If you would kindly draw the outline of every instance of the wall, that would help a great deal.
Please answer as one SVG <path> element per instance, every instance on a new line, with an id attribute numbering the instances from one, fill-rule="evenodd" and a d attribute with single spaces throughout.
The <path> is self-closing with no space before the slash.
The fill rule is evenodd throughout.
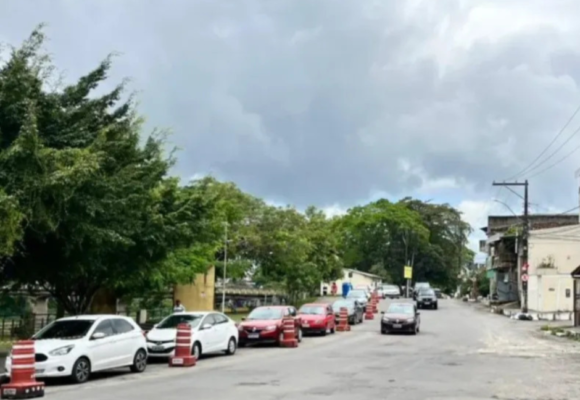
<path id="1" fill-rule="evenodd" d="M 214 309 L 215 289 L 215 267 L 211 266 L 206 274 L 198 274 L 195 280 L 192 284 L 175 286 L 174 291 L 174 300 L 179 299 L 186 309 L 188 311 L 210 311 Z"/>
<path id="2" fill-rule="evenodd" d="M 374 286 L 375 282 L 380 282 L 380 279 L 378 277 L 374 279 L 370 276 L 364 275 L 353 270 L 349 270 L 345 269 L 343 272 L 343 278 L 335 281 L 337 288 L 337 294 L 342 296 L 342 286 L 344 282 L 350 282 L 353 286 L 362 285 L 367 285 Z M 320 294 L 323 295 L 323 291 L 324 287 L 327 287 L 329 295 L 331 292 L 332 282 L 328 283 L 322 282 L 320 288 Z M 349 278 L 348 273 L 352 272 L 352 278 Z"/>
<path id="3" fill-rule="evenodd" d="M 530 217 L 530 221 L 531 229 L 542 229 L 565 226 L 574 225 L 579 223 L 579 219 L 578 215 L 536 214 L 532 214 Z M 521 217 L 511 216 L 489 216 L 488 218 L 487 235 L 490 236 L 496 233 L 504 232 L 512 226 L 521 224 Z"/>
<path id="4" fill-rule="evenodd" d="M 529 270 L 530 280 L 528 286 L 528 307 L 531 311 L 544 312 L 572 311 L 572 297 L 573 281 L 570 275 L 572 271 L 580 265 L 580 247 L 574 237 L 580 235 L 580 226 L 537 230 L 530 233 L 529 246 Z M 549 260 L 553 259 L 554 268 L 538 268 L 541 264 Z M 566 289 L 569 289 L 570 297 L 566 297 Z"/>

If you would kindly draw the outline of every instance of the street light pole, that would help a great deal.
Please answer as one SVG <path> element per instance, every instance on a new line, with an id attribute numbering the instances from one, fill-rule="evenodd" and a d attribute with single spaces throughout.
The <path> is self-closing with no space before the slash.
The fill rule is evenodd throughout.
<path id="1" fill-rule="evenodd" d="M 225 222 L 224 227 L 224 263 L 223 267 L 222 288 L 222 300 L 221 309 L 222 313 L 225 313 L 225 309 L 226 287 L 227 266 L 228 248 L 228 224 L 229 223 Z"/>

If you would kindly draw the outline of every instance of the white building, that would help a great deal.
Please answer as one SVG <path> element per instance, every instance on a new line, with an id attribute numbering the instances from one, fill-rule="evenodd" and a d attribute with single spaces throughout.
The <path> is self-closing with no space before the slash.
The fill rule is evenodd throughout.
<path id="1" fill-rule="evenodd" d="M 380 285 L 382 281 L 380 277 L 376 275 L 352 269 L 343 269 L 343 278 L 338 280 L 334 281 L 337 286 L 337 295 L 342 295 L 342 286 L 344 282 L 350 282 L 353 287 L 360 285 L 364 285 L 374 287 Z M 320 295 L 324 297 L 325 293 L 330 296 L 332 287 L 332 282 L 321 282 L 320 289 Z"/>
<path id="2" fill-rule="evenodd" d="M 568 320 L 572 318 L 573 304 L 573 281 L 571 274 L 580 264 L 580 225 L 572 225 L 563 227 L 534 230 L 530 231 L 528 251 L 529 276 L 528 287 L 528 308 L 530 313 L 537 314 L 538 318 L 551 320 L 556 319 Z"/>

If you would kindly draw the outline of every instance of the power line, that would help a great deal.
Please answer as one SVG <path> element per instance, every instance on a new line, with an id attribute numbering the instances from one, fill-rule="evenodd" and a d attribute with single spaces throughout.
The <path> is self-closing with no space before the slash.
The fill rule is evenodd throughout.
<path id="1" fill-rule="evenodd" d="M 541 162 L 529 170 L 526 174 L 528 174 L 539 168 L 540 166 L 544 164 L 551 158 L 559 152 L 580 130 L 580 127 L 574 131 L 559 147 L 546 158 Z M 574 149 L 574 151 L 573 151 L 564 157 L 564 158 L 550 166 L 546 168 L 542 171 L 536 174 L 539 174 L 545 171 L 558 164 L 577 150 L 578 149 Z"/>
<path id="2" fill-rule="evenodd" d="M 567 214 L 567 213 L 580 209 L 580 206 L 576 206 L 576 207 L 570 209 L 560 213 L 561 214 L 557 214 L 560 215 Z"/>
<path id="3" fill-rule="evenodd" d="M 534 165 L 548 150 L 557 140 L 568 126 L 580 110 L 580 105 L 572 115 L 569 119 L 564 126 L 554 138 L 535 159 L 522 170 L 511 177 L 504 179 L 507 180 L 512 180 L 526 172 L 530 172 L 527 170 Z"/>
<path id="4" fill-rule="evenodd" d="M 556 162 L 530 176 L 529 177 L 528 179 L 538 176 L 559 164 L 565 160 L 577 151 L 580 150 L 580 145 L 579 145 L 566 155 Z"/>

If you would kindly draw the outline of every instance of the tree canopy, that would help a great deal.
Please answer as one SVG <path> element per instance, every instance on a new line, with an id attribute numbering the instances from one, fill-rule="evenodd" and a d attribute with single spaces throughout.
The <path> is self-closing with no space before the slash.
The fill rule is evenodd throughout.
<path id="1" fill-rule="evenodd" d="M 97 290 L 106 288 L 119 294 L 163 290 L 173 285 L 192 281 L 197 274 L 214 265 L 220 278 L 227 257 L 227 277 L 234 280 L 249 277 L 259 284 L 279 287 L 292 296 L 317 292 L 321 282 L 340 278 L 344 267 L 370 272 L 396 283 L 403 283 L 403 265 L 414 265 L 414 279 L 430 281 L 447 289 L 456 285 L 460 267 L 471 256 L 466 246 L 469 227 L 456 209 L 446 204 L 434 204 L 407 197 L 395 203 L 384 199 L 351 209 L 343 216 L 330 218 L 314 206 L 301 211 L 293 207 L 275 207 L 227 182 L 208 177 L 184 183 L 170 173 L 175 159 L 162 132 L 156 131 L 146 134 L 132 97 L 127 95 L 123 82 L 103 94 L 103 88 L 112 64 L 110 57 L 73 83 L 63 87 L 54 85 L 54 67 L 43 51 L 44 34 L 39 28 L 20 47 L 12 49 L 8 60 L 0 65 L 0 274 L 4 286 L 44 287 L 71 314 L 86 312 Z"/>

